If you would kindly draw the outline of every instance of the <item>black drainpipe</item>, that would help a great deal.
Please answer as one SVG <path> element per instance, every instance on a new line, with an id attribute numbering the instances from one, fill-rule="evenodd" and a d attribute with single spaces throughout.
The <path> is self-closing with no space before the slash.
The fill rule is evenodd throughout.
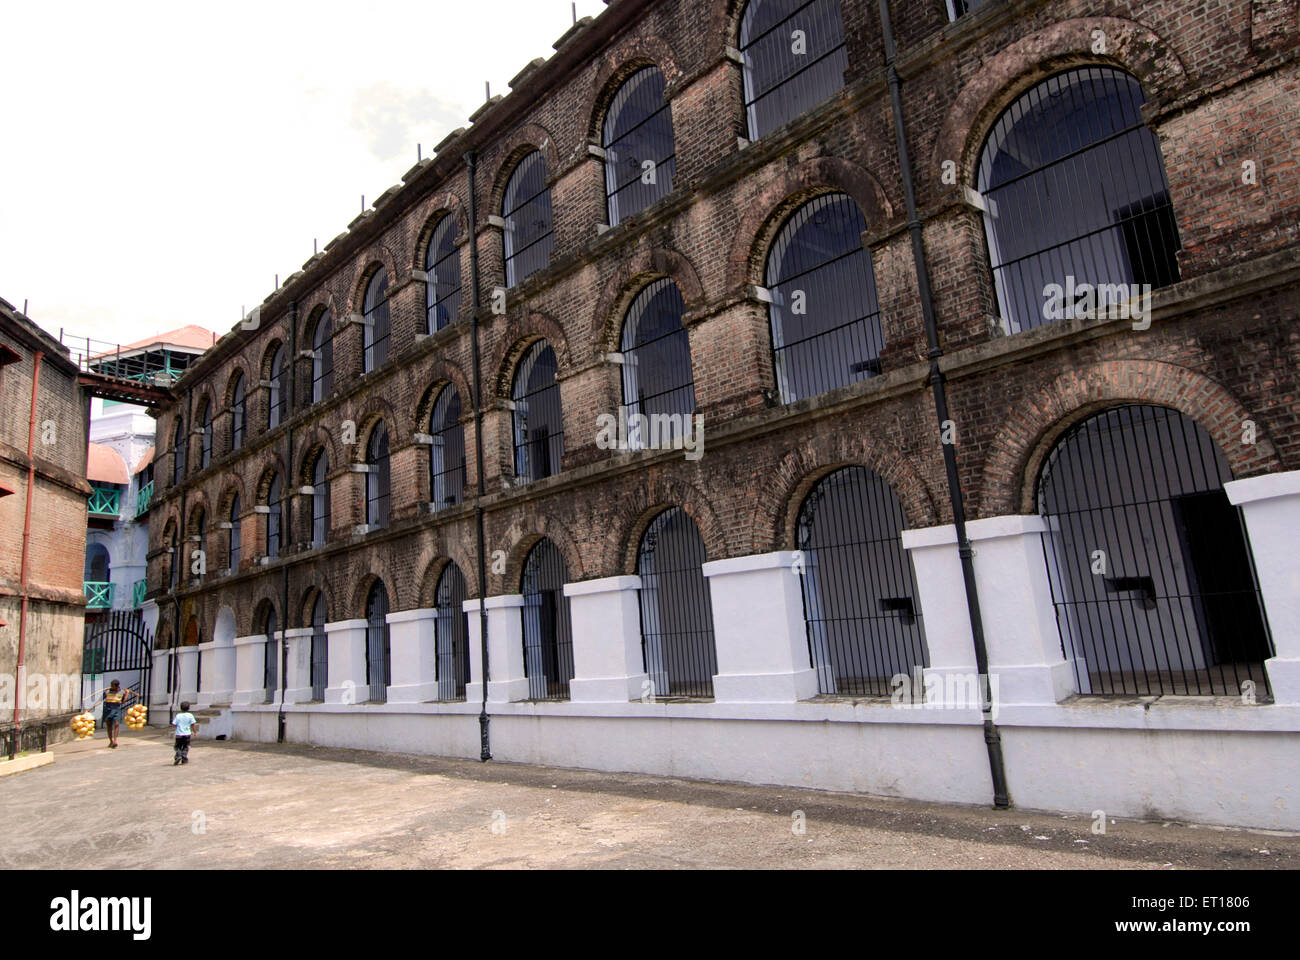
<path id="1" fill-rule="evenodd" d="M 473 376 L 473 400 L 475 431 L 475 449 L 477 476 L 476 522 L 480 628 L 482 701 L 479 719 L 481 740 L 480 760 L 485 763 L 491 759 L 489 729 L 490 720 L 487 710 L 488 649 L 485 603 L 487 567 L 485 553 L 485 524 L 482 504 L 485 494 L 479 332 L 480 293 L 477 242 L 477 218 L 476 185 L 477 157 L 475 151 L 468 151 L 464 157 L 467 166 L 469 185 L 470 279 L 472 292 L 471 341 Z"/>
<path id="2" fill-rule="evenodd" d="M 900 79 L 896 67 L 896 51 L 888 0 L 878 0 L 893 113 L 893 119 L 906 205 L 907 217 L 928 345 L 929 377 L 941 433 L 949 417 L 946 393 L 946 378 L 940 367 L 940 359 L 944 354 L 940 345 L 923 242 L 922 225 L 917 212 L 912 168 L 904 126 Z M 953 517 L 978 670 L 981 678 L 981 703 L 984 731 L 994 792 L 994 807 L 1010 807 L 1000 736 L 993 719 L 991 697 L 984 694 L 983 679 L 988 676 L 988 657 L 973 564 L 973 552 L 967 534 L 963 499 L 953 443 L 941 443 Z"/>
<path id="3" fill-rule="evenodd" d="M 185 543 L 186 491 L 190 461 L 188 455 L 189 431 L 192 427 L 190 404 L 192 391 L 186 390 L 182 399 L 183 435 L 185 454 L 185 470 L 180 479 L 180 510 L 177 527 L 176 544 L 168 573 L 171 581 L 170 588 L 173 610 L 174 628 L 169 658 L 169 671 L 172 677 L 171 690 L 169 697 L 169 721 L 174 718 L 179 694 L 179 663 L 176 653 L 182 641 L 180 612 L 178 592 L 185 571 L 178 567 L 186 553 Z M 177 453 L 173 450 L 174 460 Z"/>
<path id="4" fill-rule="evenodd" d="M 277 721 L 277 742 L 285 743 L 286 731 L 286 715 L 284 709 L 284 702 L 287 685 L 287 641 L 286 634 L 289 622 L 289 565 L 287 557 L 282 556 L 282 616 L 280 622 L 280 691 Z M 292 528 L 291 505 L 294 499 L 291 493 L 294 474 L 293 465 L 293 429 L 291 421 L 286 430 L 286 475 L 282 489 L 280 535 L 282 553 L 287 553 Z M 287 358 L 288 386 L 284 417 L 290 421 L 296 412 L 295 402 L 297 358 L 297 299 L 290 303 L 290 326 L 289 339 L 290 347 Z"/>

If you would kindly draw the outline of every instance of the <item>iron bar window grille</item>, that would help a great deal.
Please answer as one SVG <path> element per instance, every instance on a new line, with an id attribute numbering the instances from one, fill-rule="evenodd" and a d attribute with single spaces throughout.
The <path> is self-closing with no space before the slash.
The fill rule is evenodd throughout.
<path id="1" fill-rule="evenodd" d="M 333 391 L 333 321 L 330 311 L 327 309 L 322 311 L 314 327 L 312 337 L 312 386 L 311 395 L 312 403 L 319 403 Z"/>
<path id="2" fill-rule="evenodd" d="M 378 579 L 371 587 L 368 597 L 366 611 L 366 680 L 369 690 L 369 701 L 379 703 L 386 702 L 387 688 L 391 683 L 391 659 L 389 626 L 386 619 L 389 609 L 389 599 L 384 585 Z"/>
<path id="3" fill-rule="evenodd" d="M 679 289 L 671 279 L 663 278 L 649 285 L 636 297 L 628 311 L 621 335 L 620 348 L 622 355 L 623 407 L 630 424 L 633 415 L 681 415 L 676 422 L 694 413 L 695 401 L 689 338 L 682 324 L 684 303 Z M 629 443 L 638 449 L 646 446 L 650 439 L 629 431 Z"/>
<path id="4" fill-rule="evenodd" d="M 268 606 L 264 622 L 264 675 L 265 703 L 271 703 L 275 700 L 276 692 L 279 683 L 278 676 L 278 668 L 279 664 L 277 639 L 278 625 L 277 619 L 274 609 Z"/>
<path id="5" fill-rule="evenodd" d="M 1107 695 L 1242 695 L 1249 680 L 1262 700 L 1270 691 L 1263 663 L 1273 652 L 1248 540 L 1239 509 L 1231 506 L 1222 485 L 1233 478 L 1225 456 L 1203 427 L 1177 411 L 1149 404 L 1112 407 L 1082 421 L 1064 433 L 1044 462 L 1038 482 L 1038 504 L 1051 529 L 1044 536 L 1044 550 L 1064 656 L 1071 661 L 1080 693 Z"/>
<path id="6" fill-rule="evenodd" d="M 430 419 L 430 494 L 434 511 L 463 502 L 466 479 L 466 451 L 463 425 L 460 421 L 462 415 L 461 400 L 454 386 L 446 386 L 434 404 Z"/>
<path id="7" fill-rule="evenodd" d="M 312 608 L 311 625 L 310 679 L 313 700 L 324 702 L 328 678 L 328 639 L 325 629 L 326 617 L 324 595 L 318 591 Z"/>
<path id="8" fill-rule="evenodd" d="M 506 286 L 513 287 L 531 275 L 547 267 L 553 246 L 553 223 L 551 197 L 544 156 L 536 150 L 523 157 L 509 179 L 503 197 L 502 214 L 505 224 L 503 234 Z"/>
<path id="9" fill-rule="evenodd" d="M 709 586 L 701 568 L 706 559 L 705 545 L 693 520 L 681 507 L 673 507 L 654 518 L 641 539 L 636 570 L 643 583 L 639 594 L 643 663 L 656 697 L 712 698 L 717 662 Z"/>
<path id="10" fill-rule="evenodd" d="M 170 588 L 174 592 L 179 582 L 179 572 L 181 559 L 178 547 L 176 528 L 172 528 L 168 537 L 168 562 L 169 568 L 168 573 Z"/>
<path id="11" fill-rule="evenodd" d="M 774 373 L 782 403 L 789 403 L 863 380 L 881 372 L 880 355 L 884 342 L 871 257 L 862 247 L 861 235 L 867 225 L 859 206 L 844 193 L 820 195 L 797 209 L 783 225 L 768 255 L 765 281 L 772 300 L 769 309 L 773 349 Z"/>
<path id="12" fill-rule="evenodd" d="M 289 368 L 286 358 L 286 349 L 281 343 L 274 351 L 270 366 L 270 385 L 268 416 L 268 429 L 274 429 L 281 423 L 285 412 L 288 390 L 287 380 Z"/>
<path id="13" fill-rule="evenodd" d="M 560 390 L 556 380 L 557 364 L 554 352 L 546 341 L 540 340 L 527 349 L 517 368 L 512 396 L 515 408 L 513 413 L 516 479 L 520 482 L 532 482 L 559 472 L 563 453 L 563 423 Z"/>
<path id="14" fill-rule="evenodd" d="M 947 0 L 949 20 L 954 22 L 960 17 L 972 11 L 989 5 L 996 0 Z"/>
<path id="15" fill-rule="evenodd" d="M 459 237 L 458 224 L 454 215 L 448 214 L 439 221 L 430 240 L 426 254 L 426 270 L 428 277 L 426 288 L 426 302 L 427 306 L 426 331 L 431 334 L 442 329 L 459 317 L 461 294 L 460 252 L 457 243 Z"/>
<path id="16" fill-rule="evenodd" d="M 367 525 L 381 529 L 388 525 L 390 511 L 391 491 L 391 481 L 388 431 L 381 420 L 372 431 L 367 447 L 367 464 L 369 468 L 366 474 L 367 514 Z"/>
<path id="17" fill-rule="evenodd" d="M 211 463 L 213 440 L 213 425 L 211 401 L 204 399 L 202 415 L 201 458 L 201 469 L 206 469 Z"/>
<path id="18" fill-rule="evenodd" d="M 743 70 L 744 101 L 750 140 L 756 140 L 833 96 L 843 88 L 848 62 L 839 0 L 750 0 L 742 16 L 739 36 Z"/>
<path id="19" fill-rule="evenodd" d="M 328 477 L 329 465 L 326 450 L 321 450 L 317 456 L 313 470 L 312 489 L 312 547 L 322 546 L 328 541 L 331 515 L 330 484 Z"/>
<path id="20" fill-rule="evenodd" d="M 1180 279 L 1175 255 L 1181 244 L 1158 140 L 1140 116 L 1145 97 L 1137 79 L 1110 67 L 1085 67 L 1056 74 L 1026 92 L 999 117 L 982 150 L 977 185 L 985 206 L 986 238 L 1000 312 L 1009 332 L 1014 333 L 1078 315 L 1090 305 L 1076 302 L 1053 303 L 1047 292 L 1051 284 L 1072 292 L 1078 284 L 1092 284 L 1098 309 L 1129 302 L 1135 286 L 1165 287 Z"/>
<path id="21" fill-rule="evenodd" d="M 565 700 L 569 698 L 570 682 L 574 675 L 570 602 L 563 594 L 563 586 L 568 577 L 562 555 L 550 540 L 543 538 L 530 551 L 525 562 L 521 583 L 524 604 L 522 610 L 524 666 L 529 685 L 529 700 Z"/>
<path id="22" fill-rule="evenodd" d="M 183 417 L 178 419 L 173 439 L 173 484 L 179 485 L 184 478 L 186 470 L 186 440 Z"/>
<path id="23" fill-rule="evenodd" d="M 268 490 L 267 504 L 269 511 L 266 515 L 266 555 L 273 559 L 280 557 L 282 534 L 282 503 L 283 487 L 281 477 L 277 474 L 272 477 Z"/>
<path id="24" fill-rule="evenodd" d="M 241 508 L 240 499 L 237 493 L 233 496 L 229 516 L 230 528 L 228 536 L 228 545 L 229 569 L 233 572 L 238 571 L 241 557 L 242 534 L 241 527 Z"/>
<path id="25" fill-rule="evenodd" d="M 883 478 L 863 467 L 845 467 L 828 474 L 816 484 L 801 506 L 797 526 L 797 547 L 802 555 L 802 592 L 810 658 L 822 694 L 881 697 L 892 695 L 891 677 L 902 675 L 912 678 L 917 668 L 928 667 L 928 655 L 912 565 L 900 541 L 905 519 L 900 501 Z"/>
<path id="26" fill-rule="evenodd" d="M 658 67 L 647 66 L 632 74 L 617 91 L 612 99 L 604 121 L 602 146 L 605 152 L 605 174 L 609 223 L 612 227 L 670 193 L 675 172 L 675 148 L 670 106 L 664 99 L 665 81 Z"/>
<path id="27" fill-rule="evenodd" d="M 232 424 L 231 447 L 232 451 L 239 450 L 243 445 L 245 433 L 246 399 L 246 387 L 243 375 L 237 373 L 232 395 L 231 412 Z"/>
<path id="28" fill-rule="evenodd" d="M 366 290 L 363 309 L 365 319 L 363 340 L 364 344 L 363 356 L 364 372 L 371 372 L 384 364 L 388 357 L 391 329 L 390 311 L 388 295 L 389 281 L 385 270 L 381 268 L 371 279 Z"/>
<path id="29" fill-rule="evenodd" d="M 464 700 L 469 679 L 468 618 L 462 607 L 467 597 L 467 587 L 462 573 L 455 563 L 448 563 L 440 575 L 436 589 L 436 614 L 435 627 L 436 677 L 439 701 Z"/>

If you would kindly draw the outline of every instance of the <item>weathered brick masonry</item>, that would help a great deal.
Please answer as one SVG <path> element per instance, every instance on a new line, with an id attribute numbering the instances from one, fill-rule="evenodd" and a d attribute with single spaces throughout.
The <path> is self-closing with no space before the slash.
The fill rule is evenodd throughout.
<path id="1" fill-rule="evenodd" d="M 289 626 L 303 625 L 317 587 L 325 592 L 330 621 L 361 618 L 370 579 L 382 577 L 396 611 L 429 606 L 442 565 L 454 559 L 477 597 L 471 454 L 465 504 L 430 515 L 429 448 L 417 442 L 439 388 L 454 383 L 464 402 L 467 449 L 473 450 L 469 236 L 477 246 L 481 278 L 487 550 L 506 552 L 505 573 L 490 573 L 487 595 L 516 593 L 526 550 L 543 535 L 560 547 L 571 582 L 633 572 L 639 536 L 658 508 L 679 504 L 696 520 L 712 560 L 794 547 L 795 512 L 817 478 L 845 463 L 871 466 L 898 492 L 911 528 L 952 522 L 932 396 L 875 0 L 843 0 L 849 70 L 843 92 L 754 143 L 746 144 L 735 0 L 621 0 L 566 34 L 552 59 L 519 75 L 510 94 L 478 113 L 468 131 L 449 139 L 262 304 L 258 329 L 232 331 L 180 380 L 176 405 L 160 412 L 159 495 L 151 530 L 150 592 L 161 603 L 160 637 L 169 630 L 166 539 L 198 505 L 207 512 L 208 576 L 179 590 L 182 619 L 208 640 L 220 606 L 234 609 L 239 637 L 259 632 L 251 619 L 260 600 L 281 608 L 282 565 L 289 565 Z M 893 3 L 906 124 L 958 439 L 956 452 L 971 517 L 1035 511 L 1032 489 L 1043 454 L 1067 427 L 1111 401 L 1153 402 L 1179 409 L 1205 426 L 1227 454 L 1236 478 L 1300 468 L 1300 326 L 1300 177 L 1297 169 L 1300 18 L 1297 2 L 1008 0 L 949 23 L 943 0 Z M 989 126 L 1005 107 L 1045 75 L 1082 63 L 1117 66 L 1139 78 L 1147 98 L 1143 116 L 1159 138 L 1182 242 L 1180 282 L 1156 292 L 1151 329 L 1137 332 L 1127 320 L 1068 320 L 1007 337 L 1001 331 L 980 210 L 966 198 Z M 775 384 L 767 309 L 750 288 L 762 284 L 767 247 L 787 214 L 814 194 L 845 191 L 864 211 L 886 342 L 879 377 L 783 407 L 764 400 Z M 651 278 L 673 278 L 685 298 L 697 406 L 706 423 L 705 456 L 688 462 L 679 451 L 620 453 L 596 447 L 596 416 L 619 407 L 619 367 L 609 362 L 629 303 Z M 635 69 L 653 63 L 664 73 L 676 139 L 674 189 L 660 201 L 607 231 L 602 161 L 590 152 L 614 88 Z M 334 341 L 334 392 L 315 406 L 301 401 L 278 428 L 266 431 L 270 356 L 297 323 L 297 351 L 306 348 L 320 307 L 340 321 L 360 312 L 367 281 L 381 265 L 391 280 L 392 339 L 389 363 L 363 376 L 361 324 L 351 323 Z M 564 410 L 564 461 L 557 476 L 514 487 L 509 394 L 517 360 L 541 336 L 555 348 Z M 552 192 L 555 243 L 549 267 L 509 291 L 505 316 L 490 312 L 492 289 L 505 285 L 501 229 L 491 224 L 516 160 L 533 148 L 545 155 Z M 273 470 L 287 475 L 290 492 L 308 483 L 315 450 L 328 451 L 333 504 L 328 545 L 310 550 L 310 499 L 293 493 L 289 550 L 265 566 L 264 519 L 258 512 Z M 425 252 L 434 223 L 447 211 L 458 219 L 463 290 L 459 321 L 425 338 Z M 365 510 L 363 462 L 369 432 L 382 417 L 392 448 L 393 517 L 388 529 L 357 535 Z M 171 485 L 175 417 L 191 425 L 204 397 L 216 404 L 214 458 L 202 471 L 192 433 L 183 488 Z M 232 377 L 241 372 L 249 388 L 246 444 L 230 453 Z M 227 578 L 223 521 L 236 492 L 242 507 L 242 562 Z M 465 151 L 478 151 L 478 221 L 471 225 Z M 310 397 L 311 361 L 294 357 L 297 398 Z M 1258 443 L 1241 443 L 1242 421 L 1258 424 Z M 1254 161 L 1258 181 L 1243 184 L 1243 161 Z M 356 423 L 356 444 L 342 444 L 345 421 Z M 285 431 L 292 427 L 295 451 L 285 464 Z"/>

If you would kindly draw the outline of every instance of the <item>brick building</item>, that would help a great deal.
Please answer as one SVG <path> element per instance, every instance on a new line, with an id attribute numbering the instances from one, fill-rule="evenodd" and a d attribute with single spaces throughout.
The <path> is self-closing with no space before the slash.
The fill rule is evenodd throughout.
<path id="1" fill-rule="evenodd" d="M 1300 783 L 1283 761 L 1300 736 L 1300 618 L 1293 539 L 1300 526 L 1298 120 L 1300 6 L 1293 0 L 1107 3 L 1085 0 L 892 3 L 892 23 L 871 0 L 620 0 L 580 23 L 440 145 L 182 376 L 160 422 L 148 582 L 165 646 L 154 692 L 226 708 L 218 728 L 245 738 L 294 740 L 476 757 L 483 701 L 497 758 L 856 790 L 934 799 L 1296 828 Z M 992 698 L 962 696 L 972 677 Z M 484 691 L 481 622 L 490 670 Z"/>
<path id="2" fill-rule="evenodd" d="M 0 300 L 0 439 L 0 710 L 0 725 L 35 729 L 38 723 L 51 723 L 51 740 L 65 735 L 65 721 L 78 705 L 84 607 L 82 569 L 85 556 L 87 498 L 92 490 L 86 480 L 89 395 L 78 382 L 78 368 L 64 347 L 7 302 Z"/>

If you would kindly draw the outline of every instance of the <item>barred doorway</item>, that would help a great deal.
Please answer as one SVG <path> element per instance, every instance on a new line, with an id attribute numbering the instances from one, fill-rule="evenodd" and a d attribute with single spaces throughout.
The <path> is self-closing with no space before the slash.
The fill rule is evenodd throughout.
<path id="1" fill-rule="evenodd" d="M 387 688 L 391 682 L 391 657 L 389 628 L 386 618 L 389 611 L 389 598 L 383 583 L 377 579 L 369 591 L 366 609 L 366 680 L 369 690 L 368 701 L 379 703 L 386 702 Z"/>
<path id="2" fill-rule="evenodd" d="M 656 696 L 712 698 L 717 663 L 710 590 L 701 568 L 706 559 L 705 545 L 693 520 L 681 507 L 673 507 L 654 517 L 641 540 L 636 571 L 642 583 L 639 593 L 641 629 L 644 665 Z"/>
<path id="3" fill-rule="evenodd" d="M 1038 482 L 1038 506 L 1052 528 L 1043 540 L 1064 657 L 1072 661 L 1080 692 L 1110 695 L 1238 695 L 1250 683 L 1258 691 L 1269 691 L 1263 661 L 1272 654 L 1248 540 L 1239 510 L 1229 503 L 1222 485 L 1233 478 L 1225 456 L 1204 428 L 1177 411 L 1149 404 L 1113 407 L 1086 419 L 1065 432 L 1044 462 Z"/>
<path id="4" fill-rule="evenodd" d="M 107 613 L 86 621 L 84 628 L 82 679 L 82 698 L 95 697 L 116 678 L 122 688 L 135 691 L 139 697 L 138 702 L 148 705 L 151 694 L 153 659 L 153 636 L 139 611 L 120 610 Z M 73 711 L 75 692 L 70 689 L 63 695 L 58 695 L 52 687 L 47 695 L 51 714 Z"/>
<path id="5" fill-rule="evenodd" d="M 570 607 L 568 598 L 563 596 L 563 588 L 567 575 L 562 555 L 550 540 L 543 538 L 530 551 L 525 561 L 521 590 L 524 601 L 522 612 L 525 675 L 529 682 L 529 700 L 565 700 L 569 698 L 569 681 L 574 677 Z"/>
<path id="6" fill-rule="evenodd" d="M 800 508 L 797 530 L 797 547 L 801 554 L 804 610 L 811 663 L 817 674 L 821 694 L 856 696 L 889 696 L 894 675 L 912 675 L 915 669 L 929 664 L 911 560 L 902 547 L 901 532 L 906 522 L 900 501 L 886 482 L 871 470 L 857 466 L 838 469 L 817 482 Z"/>
<path id="7" fill-rule="evenodd" d="M 436 651 L 435 667 L 439 701 L 465 700 L 466 686 L 469 679 L 468 635 L 468 617 L 463 607 L 468 594 L 464 577 L 456 564 L 452 561 L 443 569 L 436 587 L 435 647 Z"/>
<path id="8" fill-rule="evenodd" d="M 324 701 L 328 678 L 328 638 L 325 630 L 326 616 L 324 593 L 318 591 L 312 608 L 311 621 L 310 679 L 312 690 L 313 701 Z"/>

